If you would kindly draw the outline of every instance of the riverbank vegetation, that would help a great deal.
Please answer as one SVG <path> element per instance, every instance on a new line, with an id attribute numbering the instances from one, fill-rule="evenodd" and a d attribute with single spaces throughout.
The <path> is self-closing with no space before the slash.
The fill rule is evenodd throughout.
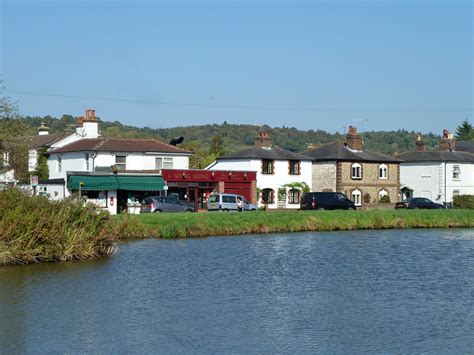
<path id="1" fill-rule="evenodd" d="M 348 230 L 414 228 L 435 228 L 474 227 L 474 211 L 466 210 L 370 210 L 368 211 L 285 211 L 230 213 L 212 213 L 146 214 L 127 217 L 132 221 L 134 230 L 129 231 L 129 237 L 136 233 L 140 236 L 147 235 L 163 238 L 192 237 L 200 237 L 218 235 L 234 235 L 256 233 Z M 119 219 L 124 217 L 118 215 Z"/>
<path id="2" fill-rule="evenodd" d="M 112 218 L 106 213 L 98 214 L 91 208 L 84 208 L 78 201 L 66 200 L 53 202 L 42 196 L 31 197 L 16 189 L 11 189 L 0 193 L 0 265 L 13 264 L 22 264 L 45 261 L 59 261 L 83 259 L 112 254 L 116 249 L 114 242 L 121 237 L 140 236 L 132 221 L 127 218 L 116 219 Z M 128 233 L 131 229 L 134 233 Z"/>

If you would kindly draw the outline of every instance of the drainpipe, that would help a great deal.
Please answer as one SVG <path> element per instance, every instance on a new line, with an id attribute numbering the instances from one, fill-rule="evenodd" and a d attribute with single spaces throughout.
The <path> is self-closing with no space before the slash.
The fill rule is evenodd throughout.
<path id="1" fill-rule="evenodd" d="M 97 151 L 93 154 L 92 159 L 92 172 L 96 171 L 95 170 L 95 158 L 97 157 L 98 153 Z"/>
<path id="2" fill-rule="evenodd" d="M 444 184 L 444 202 L 445 206 L 447 202 L 446 200 L 447 194 L 447 173 L 446 175 L 447 171 L 447 166 L 445 161 L 444 163 L 444 181 L 445 179 Z"/>

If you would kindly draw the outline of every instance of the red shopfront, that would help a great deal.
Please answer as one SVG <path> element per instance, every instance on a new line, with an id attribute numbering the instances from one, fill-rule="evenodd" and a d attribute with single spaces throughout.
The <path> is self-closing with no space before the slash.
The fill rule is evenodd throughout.
<path id="1" fill-rule="evenodd" d="M 201 209 L 206 208 L 207 198 L 213 192 L 221 192 L 232 193 L 242 195 L 251 203 L 256 204 L 257 195 L 256 180 L 256 172 L 246 171 L 222 171 L 200 170 L 182 170 L 162 169 L 162 176 L 168 187 L 168 195 L 175 194 L 181 199 L 186 199 L 188 202 L 193 203 L 196 209 Z"/>

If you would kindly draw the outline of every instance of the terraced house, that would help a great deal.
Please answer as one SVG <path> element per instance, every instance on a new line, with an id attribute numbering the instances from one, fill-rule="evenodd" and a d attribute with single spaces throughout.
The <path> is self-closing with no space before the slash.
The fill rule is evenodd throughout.
<path id="1" fill-rule="evenodd" d="M 364 149 L 361 136 L 357 132 L 356 127 L 351 126 L 345 140 L 328 144 L 318 148 L 308 150 L 303 154 L 312 158 L 312 191 L 328 191 L 341 192 L 350 198 L 358 206 L 378 202 L 384 196 L 388 196 L 391 202 L 399 201 L 400 173 L 400 160 L 380 153 Z"/>

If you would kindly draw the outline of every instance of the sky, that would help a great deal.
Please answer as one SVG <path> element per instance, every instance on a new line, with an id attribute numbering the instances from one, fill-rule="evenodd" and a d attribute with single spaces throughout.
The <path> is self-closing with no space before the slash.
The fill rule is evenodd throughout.
<path id="1" fill-rule="evenodd" d="M 473 124 L 473 3 L 469 1 L 244 1 L 54 1 L 0 0 L 0 78 L 10 99 L 17 100 L 22 114 L 36 116 L 83 115 L 86 108 L 93 108 L 101 119 L 139 127 L 163 128 L 216 123 L 251 124 L 342 132 L 352 125 L 363 131 L 403 129 L 439 133 L 445 128 L 453 131 L 466 118 Z"/>

